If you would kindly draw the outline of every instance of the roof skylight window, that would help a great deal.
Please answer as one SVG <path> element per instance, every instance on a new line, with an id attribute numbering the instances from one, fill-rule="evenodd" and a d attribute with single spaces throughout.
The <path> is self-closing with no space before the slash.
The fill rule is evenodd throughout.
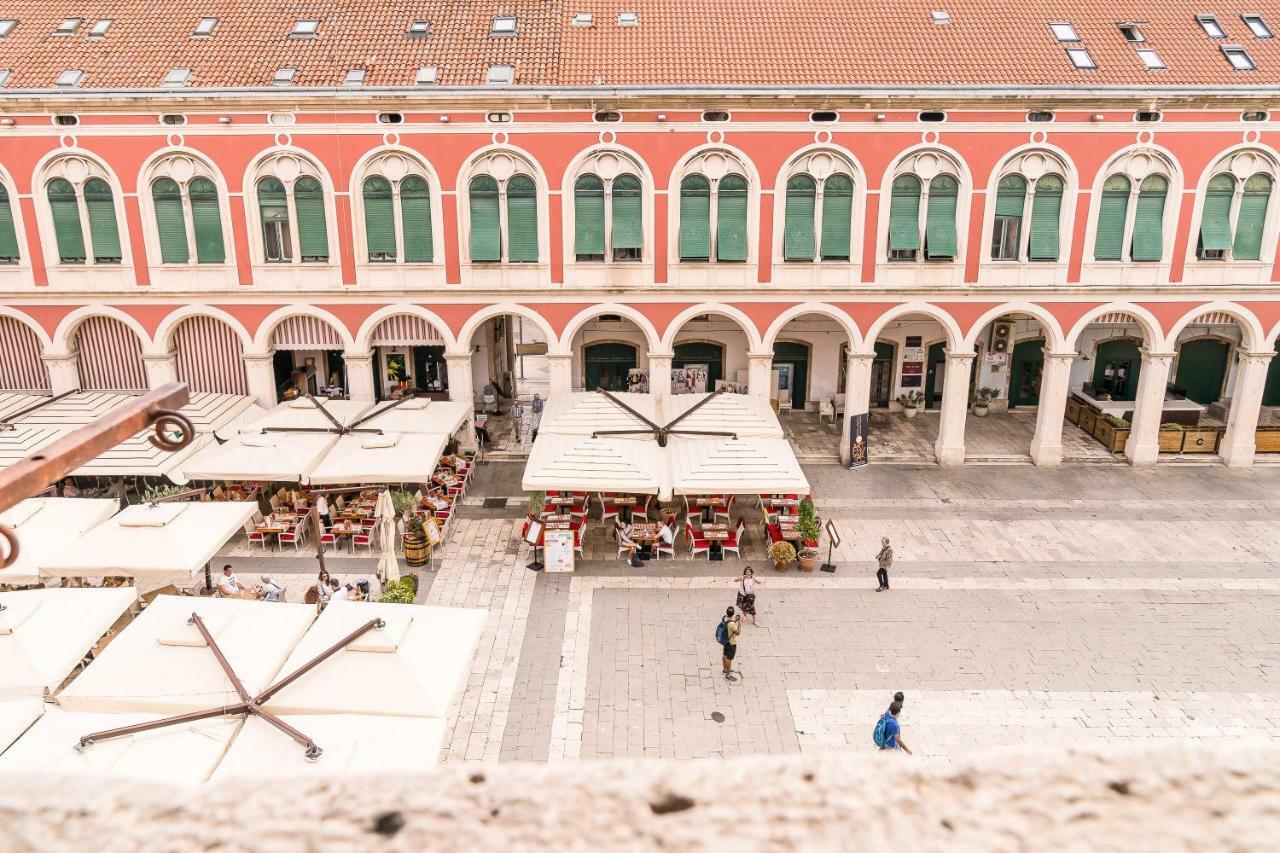
<path id="1" fill-rule="evenodd" d="M 218 19 L 214 17 L 205 17 L 200 19 L 193 33 L 194 37 L 211 37 L 218 23 Z"/>
<path id="2" fill-rule="evenodd" d="M 1265 39 L 1274 38 L 1274 33 L 1259 14 L 1243 14 L 1241 17 L 1256 38 Z"/>
<path id="3" fill-rule="evenodd" d="M 1067 49 L 1068 55 L 1073 65 L 1077 69 L 1082 69 L 1087 70 L 1092 69 L 1096 69 L 1096 64 L 1087 50 L 1082 48 Z"/>
<path id="4" fill-rule="evenodd" d="M 1242 46 L 1223 46 L 1222 51 L 1232 66 L 1234 70 L 1241 71 L 1248 71 L 1255 70 L 1255 64 Z"/>
<path id="5" fill-rule="evenodd" d="M 514 67 L 509 65 L 495 65 L 489 67 L 487 72 L 486 83 L 489 85 L 508 85 L 513 83 L 514 79 Z"/>
<path id="6" fill-rule="evenodd" d="M 318 32 L 318 20 L 299 20 L 296 21 L 290 34 L 294 38 L 315 38 Z"/>
<path id="7" fill-rule="evenodd" d="M 96 38 L 102 38 L 106 36 L 108 30 L 113 22 L 111 19 L 104 19 L 96 22 L 89 33 L 89 37 Z"/>
<path id="8" fill-rule="evenodd" d="M 1079 42 L 1080 39 L 1073 25 L 1069 23 L 1058 22 L 1058 23 L 1049 23 L 1052 33 L 1059 42 Z"/>
<path id="9" fill-rule="evenodd" d="M 78 29 L 82 22 L 82 18 L 68 18 L 63 20 L 56 29 L 54 34 L 61 36 L 74 34 Z"/>
<path id="10" fill-rule="evenodd" d="M 164 87 L 184 87 L 188 84 L 191 74 L 191 70 L 187 68 L 174 68 L 169 71 L 164 79 Z"/>
<path id="11" fill-rule="evenodd" d="M 84 75 L 84 71 L 71 69 L 63 71 L 58 77 L 56 81 L 56 86 L 67 88 L 78 86 Z"/>
<path id="12" fill-rule="evenodd" d="M 1159 55 L 1155 50 L 1144 49 L 1137 51 L 1137 54 L 1147 69 L 1154 70 L 1164 70 L 1166 67 Z"/>
<path id="13" fill-rule="evenodd" d="M 11 77 L 12 75 L 12 71 L 8 69 L 0 70 L 0 86 L 6 85 Z"/>
<path id="14" fill-rule="evenodd" d="M 517 18 L 514 16 L 499 16 L 492 19 L 490 36 L 514 36 L 517 32 Z"/>
<path id="15" fill-rule="evenodd" d="M 638 14 L 633 11 L 623 11 L 618 14 L 617 23 L 618 27 L 638 26 Z"/>
<path id="16" fill-rule="evenodd" d="M 949 12 L 945 10 L 930 10 L 930 16 L 931 22 L 936 25 L 949 25 L 951 22 L 951 17 Z"/>
<path id="17" fill-rule="evenodd" d="M 408 30 L 408 35 L 412 37 L 424 37 L 430 34 L 430 21 L 424 20 L 413 20 Z"/>
<path id="18" fill-rule="evenodd" d="M 0 38 L 8 36 L 14 29 L 17 25 L 19 21 L 12 19 L 0 20 Z"/>
<path id="19" fill-rule="evenodd" d="M 421 86 L 432 85 L 436 84 L 438 77 L 438 70 L 436 66 L 423 66 L 418 68 L 415 78 L 415 85 Z"/>
<path id="20" fill-rule="evenodd" d="M 1142 33 L 1139 24 L 1135 23 L 1121 23 L 1117 25 L 1122 34 L 1127 41 L 1133 43 L 1140 43 L 1145 41 L 1145 37 Z"/>
<path id="21" fill-rule="evenodd" d="M 1226 37 L 1225 32 L 1214 15 L 1199 15 L 1195 18 L 1207 36 L 1214 39 L 1221 39 Z"/>
<path id="22" fill-rule="evenodd" d="M 571 26 L 588 28 L 594 25 L 593 14 L 589 12 L 577 12 L 573 17 L 571 21 Z"/>
<path id="23" fill-rule="evenodd" d="M 359 87 L 364 85 L 366 74 L 366 69 L 352 69 L 347 71 L 344 81 L 344 85 L 350 87 Z"/>
<path id="24" fill-rule="evenodd" d="M 291 67 L 284 67 L 276 70 L 273 80 L 273 85 L 283 87 L 292 85 L 296 74 L 296 69 Z"/>

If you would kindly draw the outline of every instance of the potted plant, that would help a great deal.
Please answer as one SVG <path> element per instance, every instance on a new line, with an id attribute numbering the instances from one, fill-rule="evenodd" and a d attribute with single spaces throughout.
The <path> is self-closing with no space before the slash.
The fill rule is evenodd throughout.
<path id="1" fill-rule="evenodd" d="M 412 492 L 401 489 L 393 489 L 390 493 L 393 507 L 397 515 L 402 516 L 410 512 L 415 508 L 417 503 Z"/>
<path id="2" fill-rule="evenodd" d="M 384 588 L 383 592 L 379 599 L 379 603 L 390 603 L 413 604 L 416 596 L 416 585 L 411 575 L 389 582 Z"/>
<path id="3" fill-rule="evenodd" d="M 1124 451 L 1130 433 L 1131 425 L 1127 420 L 1111 415 L 1106 415 L 1096 420 L 1094 437 L 1102 443 L 1113 453 L 1119 453 Z"/>
<path id="4" fill-rule="evenodd" d="M 806 497 L 800 504 L 798 508 L 796 528 L 802 539 L 802 547 L 797 555 L 798 567 L 801 571 L 812 571 L 816 566 L 818 555 L 817 550 L 821 533 L 820 521 L 816 513 L 812 500 Z"/>
<path id="5" fill-rule="evenodd" d="M 1179 453 L 1183 450 L 1184 432 L 1184 427 L 1176 423 L 1168 422 L 1161 424 L 1158 438 L 1159 446 L 1159 452 Z"/>
<path id="6" fill-rule="evenodd" d="M 405 561 L 409 566 L 418 567 L 428 564 L 430 556 L 430 544 L 424 530 L 424 524 L 421 517 L 411 514 L 406 521 L 406 529 L 403 537 Z"/>
<path id="7" fill-rule="evenodd" d="M 993 400 L 997 399 L 999 394 L 998 390 L 993 388 L 983 387 L 976 392 L 972 410 L 974 415 L 978 417 L 986 417 L 990 410 L 990 405 Z"/>
<path id="8" fill-rule="evenodd" d="M 923 404 L 924 400 L 924 396 L 921 391 L 914 389 L 909 392 L 898 396 L 896 401 L 902 408 L 906 417 L 909 419 L 914 418 Z"/>
<path id="9" fill-rule="evenodd" d="M 545 508 L 546 502 L 545 492 L 539 491 L 531 494 L 527 503 L 527 511 L 530 517 L 535 519 L 539 518 Z"/>
<path id="10" fill-rule="evenodd" d="M 775 570 L 782 572 L 787 570 L 789 564 L 795 560 L 797 556 L 795 548 L 789 542 L 783 541 L 777 541 L 769 548 L 769 556 L 774 565 Z"/>

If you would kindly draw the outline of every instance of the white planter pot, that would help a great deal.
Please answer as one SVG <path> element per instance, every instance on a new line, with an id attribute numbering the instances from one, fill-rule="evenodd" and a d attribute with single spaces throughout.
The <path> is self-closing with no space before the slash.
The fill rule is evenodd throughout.
<path id="1" fill-rule="evenodd" d="M 973 414 L 978 417 L 986 417 L 989 413 L 990 410 L 988 406 L 975 405 L 973 408 Z"/>
<path id="2" fill-rule="evenodd" d="M 916 417 L 920 409 L 913 407 L 904 407 L 903 411 L 907 419 L 912 419 Z"/>

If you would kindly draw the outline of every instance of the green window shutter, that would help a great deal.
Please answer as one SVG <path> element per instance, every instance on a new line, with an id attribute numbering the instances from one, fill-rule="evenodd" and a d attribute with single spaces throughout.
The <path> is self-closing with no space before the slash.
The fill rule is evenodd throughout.
<path id="1" fill-rule="evenodd" d="M 327 227 L 323 188 L 318 180 L 308 175 L 298 179 L 294 185 L 294 197 L 297 220 L 300 257 L 303 262 L 327 262 L 329 258 Z"/>
<path id="2" fill-rule="evenodd" d="M 532 179 L 525 175 L 516 175 L 508 182 L 507 191 L 508 261 L 514 263 L 536 263 L 538 259 L 538 228 L 536 187 Z"/>
<path id="3" fill-rule="evenodd" d="M 1230 174 L 1219 174 L 1212 177 L 1208 184 L 1201 215 L 1201 229 L 1200 236 L 1202 248 L 1206 250 L 1225 250 L 1231 248 L 1230 212 L 1234 198 L 1235 180 Z"/>
<path id="4" fill-rule="evenodd" d="M 815 257 L 814 219 L 816 203 L 816 184 L 812 177 L 806 174 L 793 175 L 788 181 L 786 190 L 783 243 L 783 256 L 785 260 L 813 261 Z"/>
<path id="5" fill-rule="evenodd" d="M 86 206 L 88 214 L 90 235 L 95 263 L 119 263 L 122 259 L 121 246 L 112 192 L 108 184 L 100 179 L 94 178 L 87 181 L 84 186 Z"/>
<path id="6" fill-rule="evenodd" d="M 1249 178 L 1245 184 L 1237 219 L 1233 257 L 1238 260 L 1259 260 L 1267 211 L 1272 190 L 1272 180 L 1268 175 L 1258 174 Z"/>
<path id="7" fill-rule="evenodd" d="M 1131 256 L 1134 261 L 1161 261 L 1163 253 L 1163 219 L 1168 183 L 1162 176 L 1154 175 L 1145 179 L 1140 186 L 1140 190 L 1135 209 L 1135 213 Z"/>
<path id="8" fill-rule="evenodd" d="M 1063 179 L 1055 175 L 1047 175 L 1038 179 L 1035 185 L 1035 193 L 1032 204 L 1029 254 L 1030 260 L 1055 261 L 1059 258 L 1060 217 L 1064 185 Z"/>
<path id="9" fill-rule="evenodd" d="M 426 180 L 422 176 L 411 175 L 404 178 L 400 184 L 400 193 L 402 220 L 402 229 L 405 248 L 405 261 L 413 263 L 432 263 L 434 258 L 433 228 L 429 187 Z"/>
<path id="10" fill-rule="evenodd" d="M 277 228 L 284 238 L 284 244 L 276 247 L 279 254 L 277 261 L 291 261 L 291 250 L 286 249 L 289 245 L 289 213 L 285 188 L 280 180 L 273 177 L 265 177 L 260 180 L 257 187 L 260 215 L 263 232 L 266 260 L 273 260 L 271 247 L 277 243 L 272 235 Z"/>
<path id="11" fill-rule="evenodd" d="M 1025 205 L 1026 189 L 1026 181 L 1019 175 L 1008 175 L 1001 179 L 998 185 L 995 209 L 995 215 L 1009 217 L 1022 217 Z"/>
<path id="12" fill-rule="evenodd" d="M 13 262 L 18 260 L 19 252 L 14 220 L 8 194 L 4 187 L 0 185 L 0 262 Z"/>
<path id="13" fill-rule="evenodd" d="M 169 178 L 160 178 L 152 184 L 152 198 L 155 211 L 162 263 L 169 264 L 177 263 L 184 264 L 189 262 L 189 253 L 181 191 L 177 184 Z"/>
<path id="14" fill-rule="evenodd" d="M 1130 195 L 1130 182 L 1124 175 L 1114 175 L 1106 180 L 1100 201 L 1095 242 L 1095 260 L 1121 260 L 1124 230 L 1126 224 L 1128 203 Z"/>
<path id="15" fill-rule="evenodd" d="M 681 181 L 680 196 L 679 254 L 680 260 L 695 261 L 707 261 L 710 257 L 710 186 L 708 181 L 703 175 L 689 175 Z"/>
<path id="16" fill-rule="evenodd" d="M 852 179 L 848 175 L 837 174 L 825 179 L 823 195 L 821 245 L 821 260 L 849 260 L 850 254 L 853 189 Z"/>
<path id="17" fill-rule="evenodd" d="M 574 187 L 575 253 L 578 257 L 598 257 L 602 259 L 605 253 L 605 220 L 604 187 L 600 178 L 595 175 L 582 175 L 576 182 Z"/>
<path id="18" fill-rule="evenodd" d="M 916 250 L 920 249 L 919 214 L 921 187 L 919 179 L 913 175 L 900 175 L 893 181 L 890 207 L 889 246 L 890 250 Z"/>
<path id="19" fill-rule="evenodd" d="M 472 262 L 492 262 L 501 260 L 501 252 L 499 206 L 499 192 L 497 183 L 491 176 L 481 175 L 472 179 L 469 186 L 470 238 L 470 253 Z"/>
<path id="20" fill-rule="evenodd" d="M 956 211 L 958 195 L 958 182 L 953 176 L 941 175 L 932 180 L 930 187 L 926 223 L 925 249 L 927 258 L 940 259 L 954 258 L 957 253 Z"/>
<path id="21" fill-rule="evenodd" d="M 86 251 L 79 209 L 75 191 L 71 184 L 64 179 L 58 178 L 48 182 L 47 193 L 54 225 L 60 263 L 84 263 L 86 259 Z"/>
<path id="22" fill-rule="evenodd" d="M 612 245 L 614 249 L 643 249 L 642 186 L 638 177 L 628 174 L 617 176 L 613 183 L 612 196 Z"/>
<path id="23" fill-rule="evenodd" d="M 369 262 L 394 261 L 397 257 L 393 200 L 391 184 L 385 177 L 375 175 L 367 178 L 363 183 L 362 192 L 368 258 Z"/>
<path id="24" fill-rule="evenodd" d="M 716 240 L 716 261 L 745 261 L 747 257 L 747 218 L 748 184 L 744 177 L 737 175 L 727 175 L 719 181 L 718 194 Z"/>
<path id="25" fill-rule="evenodd" d="M 225 264 L 225 251 L 217 190 L 213 182 L 205 178 L 196 178 L 188 185 L 188 194 L 192 213 L 197 262 L 203 264 Z"/>

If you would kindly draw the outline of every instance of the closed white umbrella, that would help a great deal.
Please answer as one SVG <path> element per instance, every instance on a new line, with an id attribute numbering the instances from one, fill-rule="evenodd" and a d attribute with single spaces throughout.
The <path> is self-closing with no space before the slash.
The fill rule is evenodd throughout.
<path id="1" fill-rule="evenodd" d="M 398 580 L 400 576 L 396 553 L 396 536 L 395 509 L 389 490 L 383 490 L 379 495 L 375 509 L 382 555 L 378 567 L 378 575 L 383 584 Z"/>

